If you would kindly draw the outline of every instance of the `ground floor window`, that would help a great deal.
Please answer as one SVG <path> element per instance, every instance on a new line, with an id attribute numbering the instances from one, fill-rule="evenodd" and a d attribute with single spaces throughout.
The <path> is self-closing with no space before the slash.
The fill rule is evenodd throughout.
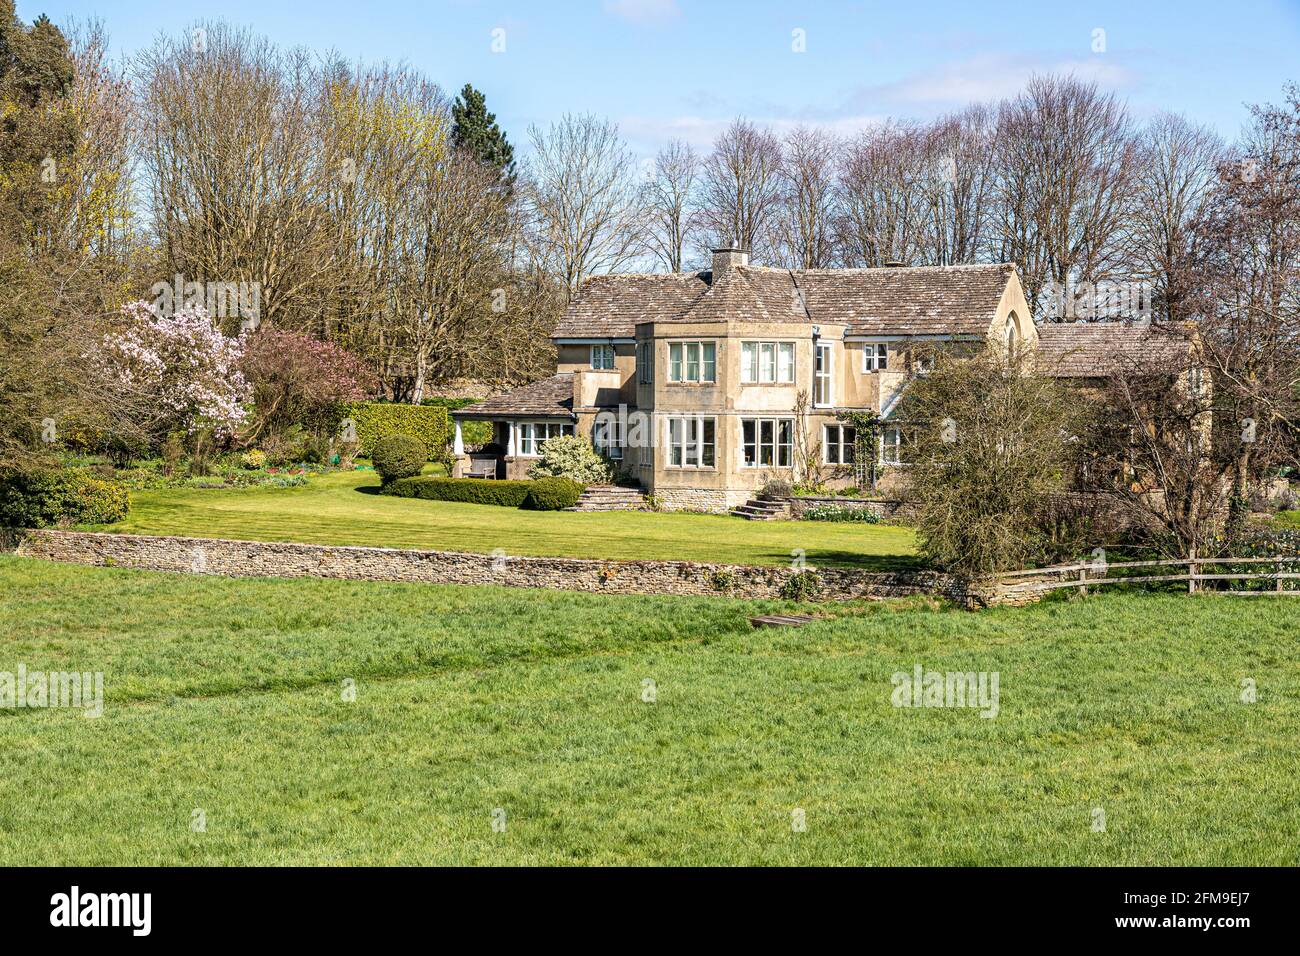
<path id="1" fill-rule="evenodd" d="M 598 452 L 613 460 L 619 460 L 623 459 L 624 437 L 622 423 L 615 417 L 611 416 L 607 418 L 597 418 L 593 425 L 592 436 L 593 444 Z"/>
<path id="2" fill-rule="evenodd" d="M 744 467 L 791 467 L 793 463 L 793 448 L 794 418 L 742 418 L 742 427 Z"/>
<path id="3" fill-rule="evenodd" d="M 879 463 L 896 465 L 901 463 L 901 430 L 896 426 L 886 426 L 881 430 Z"/>
<path id="4" fill-rule="evenodd" d="M 517 454 L 524 456 L 539 456 L 541 452 L 541 445 L 548 439 L 562 435 L 573 435 L 573 425 L 556 422 L 523 422 L 518 425 L 518 447 Z"/>
<path id="5" fill-rule="evenodd" d="M 855 459 L 854 452 L 856 436 L 855 427 L 846 425 L 826 425 L 824 429 L 823 444 L 823 459 L 826 464 L 853 464 Z"/>
<path id="6" fill-rule="evenodd" d="M 715 418 L 668 418 L 669 446 L 669 465 L 673 467 L 694 468 L 716 468 L 715 448 L 716 422 Z"/>

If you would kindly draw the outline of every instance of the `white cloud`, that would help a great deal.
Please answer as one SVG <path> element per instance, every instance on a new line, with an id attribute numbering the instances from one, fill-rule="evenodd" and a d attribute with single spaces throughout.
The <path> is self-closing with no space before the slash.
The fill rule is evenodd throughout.
<path id="1" fill-rule="evenodd" d="M 1097 82 L 1103 89 L 1116 90 L 1133 85 L 1137 78 L 1136 73 L 1106 55 L 1060 60 L 1004 54 L 989 54 L 954 63 L 950 63 L 896 82 L 863 89 L 853 97 L 853 102 L 947 106 L 996 100 L 1014 95 L 1023 88 L 1032 75 L 1040 73 L 1072 73 L 1082 79 Z"/>
<path id="2" fill-rule="evenodd" d="M 607 13 L 619 16 L 638 24 L 660 24 L 679 17 L 681 12 L 675 0 L 605 0 L 604 7 Z"/>

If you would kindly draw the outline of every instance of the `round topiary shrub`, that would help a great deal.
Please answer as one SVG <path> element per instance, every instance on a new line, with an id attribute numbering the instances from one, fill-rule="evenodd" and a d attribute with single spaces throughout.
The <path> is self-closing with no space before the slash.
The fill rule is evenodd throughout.
<path id="1" fill-rule="evenodd" d="M 412 436 L 399 433 L 379 439 L 375 444 L 372 451 L 372 464 L 385 485 L 395 480 L 415 476 L 419 474 L 427 461 L 428 453 L 424 443 Z"/>
<path id="2" fill-rule="evenodd" d="M 534 510 L 561 510 L 575 506 L 584 486 L 574 481 L 560 477 L 544 477 L 534 481 L 524 504 L 526 508 Z"/>

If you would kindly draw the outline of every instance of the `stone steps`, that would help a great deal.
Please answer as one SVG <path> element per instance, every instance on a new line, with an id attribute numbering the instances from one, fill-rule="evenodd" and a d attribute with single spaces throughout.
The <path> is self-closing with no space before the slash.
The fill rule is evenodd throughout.
<path id="1" fill-rule="evenodd" d="M 759 496 L 748 501 L 744 504 L 731 509 L 730 514 L 747 520 L 770 521 L 789 517 L 789 506 L 787 502 Z"/>
<path id="2" fill-rule="evenodd" d="M 650 510 L 644 495 L 637 489 L 603 485 L 586 487 L 575 507 L 565 510 L 581 512 L 642 510 Z"/>

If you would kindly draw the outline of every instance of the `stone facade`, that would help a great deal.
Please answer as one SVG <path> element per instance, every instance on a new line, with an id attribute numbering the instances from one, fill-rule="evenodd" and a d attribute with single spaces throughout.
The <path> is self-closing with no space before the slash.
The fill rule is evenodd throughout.
<path id="1" fill-rule="evenodd" d="M 712 564 L 681 561 L 607 561 L 575 558 L 504 556 L 468 553 L 81 532 L 45 529 L 9 533 L 8 544 L 22 556 L 89 565 L 235 576 L 306 577 L 545 588 L 598 593 L 730 596 L 754 599 L 780 599 L 783 585 L 798 572 L 791 568 Z M 846 568 L 812 568 L 820 579 L 819 599 L 893 598 L 925 593 L 945 597 L 965 606 L 987 604 L 986 595 L 972 600 L 962 582 L 950 576 L 926 571 L 875 572 Z"/>
<path id="2" fill-rule="evenodd" d="M 904 504 L 900 501 L 892 500 L 861 498 L 842 496 L 809 496 L 793 495 L 782 499 L 788 503 L 791 515 L 795 518 L 802 518 L 804 512 L 811 508 L 831 506 L 855 510 L 866 510 L 874 512 L 881 519 L 893 517 Z"/>

